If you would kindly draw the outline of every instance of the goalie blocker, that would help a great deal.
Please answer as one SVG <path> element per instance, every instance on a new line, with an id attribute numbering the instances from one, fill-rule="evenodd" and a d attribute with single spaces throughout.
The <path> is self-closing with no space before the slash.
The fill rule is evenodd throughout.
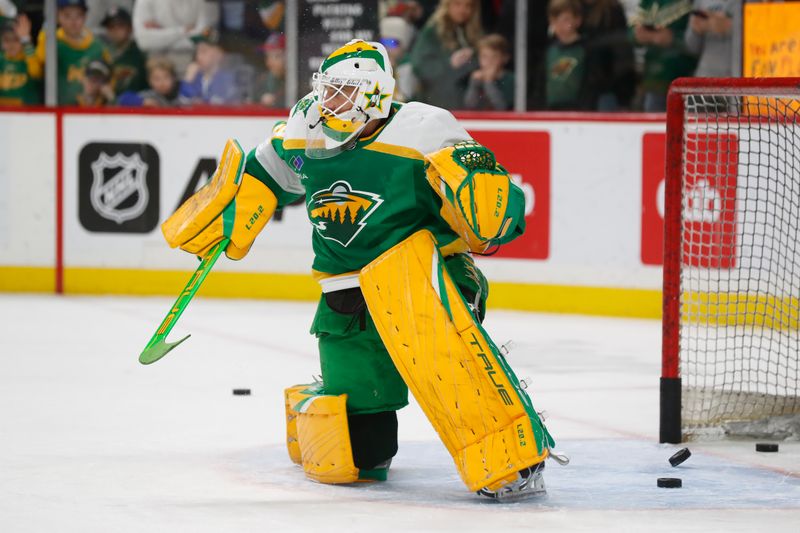
<path id="1" fill-rule="evenodd" d="M 272 216 L 277 206 L 277 199 L 270 189 L 256 178 L 244 172 L 245 153 L 237 141 L 229 139 L 226 143 L 217 168 L 210 181 L 179 207 L 177 211 L 162 224 L 162 231 L 167 242 L 173 248 L 178 247 L 203 258 L 214 246 L 225 238 L 231 239 L 225 251 L 228 258 L 235 260 L 242 259 L 248 252 L 257 236 Z"/>
<path id="2" fill-rule="evenodd" d="M 369 311 L 393 362 L 452 456 L 461 477 L 469 490 L 495 494 L 519 481 L 521 471 L 538 471 L 534 466 L 545 461 L 554 443 L 517 378 L 470 310 L 446 269 L 433 237 L 428 231 L 420 231 L 380 256 L 361 271 L 360 282 Z M 374 480 L 380 476 L 366 476 L 353 465 L 345 407 L 346 397 L 318 394 L 318 390 L 304 384 L 286 390 L 287 443 L 291 459 L 302 466 L 309 478 L 326 483 L 351 483 L 367 477 Z"/>

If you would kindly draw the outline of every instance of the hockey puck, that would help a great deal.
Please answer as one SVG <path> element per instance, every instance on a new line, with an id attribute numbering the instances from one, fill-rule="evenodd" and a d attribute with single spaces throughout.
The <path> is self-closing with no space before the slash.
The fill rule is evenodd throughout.
<path id="1" fill-rule="evenodd" d="M 779 452 L 779 445 L 772 443 L 756 443 L 755 448 L 757 452 Z"/>
<path id="2" fill-rule="evenodd" d="M 687 448 L 683 448 L 671 456 L 668 460 L 671 466 L 675 467 L 679 465 L 685 461 L 691 456 L 691 451 Z"/>
<path id="3" fill-rule="evenodd" d="M 234 395 L 244 396 L 252 394 L 250 389 L 233 389 L 233 395 Z"/>
<path id="4" fill-rule="evenodd" d="M 657 478 L 657 486 L 663 488 L 678 488 L 682 487 L 682 480 L 679 478 Z"/>

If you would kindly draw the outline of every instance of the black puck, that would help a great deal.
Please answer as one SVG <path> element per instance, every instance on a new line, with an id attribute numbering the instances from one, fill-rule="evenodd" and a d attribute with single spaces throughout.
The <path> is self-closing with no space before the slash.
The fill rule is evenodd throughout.
<path id="1" fill-rule="evenodd" d="M 657 478 L 657 486 L 663 488 L 678 488 L 682 487 L 682 480 L 679 478 Z"/>
<path id="2" fill-rule="evenodd" d="M 252 394 L 250 389 L 233 389 L 233 395 L 239 395 L 243 396 Z"/>
<path id="3" fill-rule="evenodd" d="M 779 448 L 778 444 L 772 443 L 756 443 L 755 448 L 757 452 L 778 452 Z"/>
<path id="4" fill-rule="evenodd" d="M 687 448 L 683 448 L 671 456 L 668 460 L 671 466 L 675 467 L 679 465 L 685 461 L 691 456 L 691 451 Z"/>

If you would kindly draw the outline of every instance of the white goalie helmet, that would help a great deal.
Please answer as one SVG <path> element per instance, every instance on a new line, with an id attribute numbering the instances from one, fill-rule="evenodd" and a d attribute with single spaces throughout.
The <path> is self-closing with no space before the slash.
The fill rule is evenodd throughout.
<path id="1" fill-rule="evenodd" d="M 309 123 L 306 152 L 311 158 L 322 158 L 334 156 L 355 139 L 370 121 L 385 118 L 389 115 L 395 86 L 391 64 L 385 48 L 380 43 L 354 40 L 332 52 L 323 62 L 318 72 L 313 74 L 313 92 L 316 103 L 314 113 L 308 113 L 307 118 Z"/>

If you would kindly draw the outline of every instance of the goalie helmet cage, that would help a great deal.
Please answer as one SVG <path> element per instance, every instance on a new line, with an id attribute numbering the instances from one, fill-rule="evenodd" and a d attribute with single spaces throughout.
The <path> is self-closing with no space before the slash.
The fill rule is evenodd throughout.
<path id="1" fill-rule="evenodd" d="M 660 442 L 676 443 L 694 438 L 733 435 L 784 438 L 800 428 L 800 316 L 800 78 L 754 78 L 710 79 L 688 78 L 674 81 L 668 94 L 667 117 L 663 301 L 662 373 L 660 387 Z"/>

